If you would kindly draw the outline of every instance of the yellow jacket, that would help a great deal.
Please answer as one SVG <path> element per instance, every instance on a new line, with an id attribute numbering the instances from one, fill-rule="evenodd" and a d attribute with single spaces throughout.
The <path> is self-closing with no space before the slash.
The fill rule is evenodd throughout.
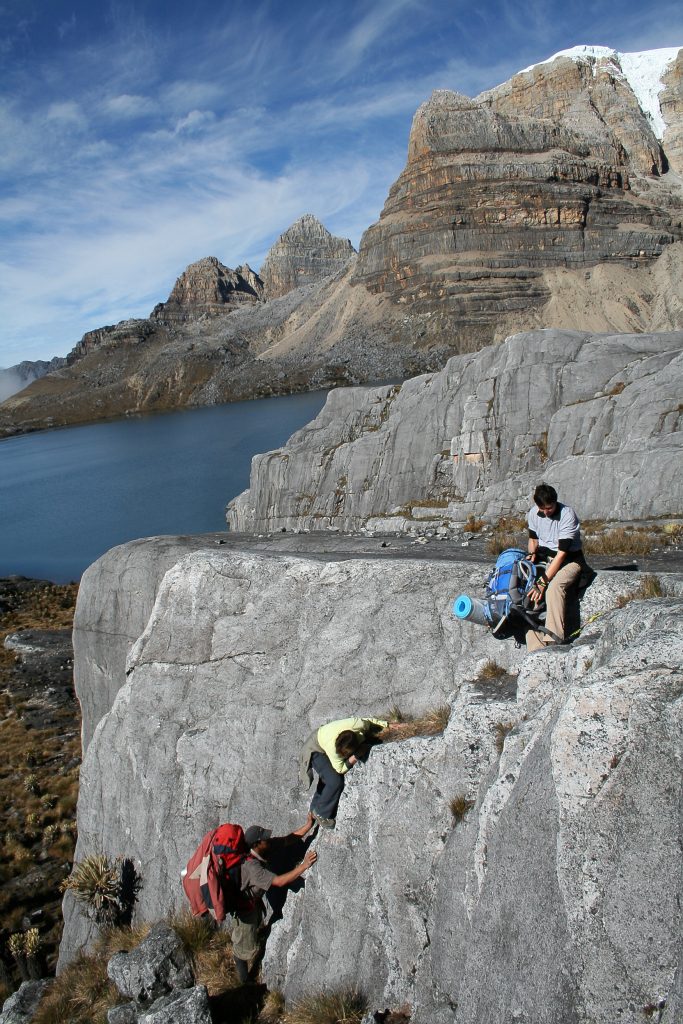
<path id="1" fill-rule="evenodd" d="M 317 739 L 319 745 L 328 758 L 334 770 L 340 774 L 346 773 L 350 768 L 345 761 L 336 751 L 335 742 L 338 736 L 344 731 L 352 731 L 358 735 L 360 743 L 364 740 L 368 734 L 370 725 L 376 725 L 382 728 L 386 728 L 387 722 L 379 719 L 353 717 L 328 723 L 318 728 Z"/>

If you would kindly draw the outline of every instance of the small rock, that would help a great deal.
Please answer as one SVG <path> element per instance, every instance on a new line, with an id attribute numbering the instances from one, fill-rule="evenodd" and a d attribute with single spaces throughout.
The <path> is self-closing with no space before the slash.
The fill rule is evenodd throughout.
<path id="1" fill-rule="evenodd" d="M 194 976 L 189 958 L 179 937 L 174 930 L 164 923 L 159 923 L 153 927 L 141 945 L 130 952 L 120 952 L 110 959 L 107 969 L 108 975 L 123 995 L 141 1004 L 147 1003 L 164 995 L 177 988 L 187 989 L 194 985 Z"/>
<path id="2" fill-rule="evenodd" d="M 121 1004 L 109 1010 L 107 1014 L 107 1020 L 108 1024 L 137 1024 L 138 1018 L 138 1008 L 134 1001 L 129 1003 Z"/>
<path id="3" fill-rule="evenodd" d="M 20 988 L 5 1000 L 0 1015 L 0 1024 L 29 1024 L 46 989 L 51 983 L 49 979 L 26 981 L 21 984 Z"/>
<path id="4" fill-rule="evenodd" d="M 159 999 L 138 1018 L 139 1024 L 212 1024 L 212 1019 L 209 1008 L 208 995 L 205 986 L 197 986 L 188 990 L 173 993 Z"/>

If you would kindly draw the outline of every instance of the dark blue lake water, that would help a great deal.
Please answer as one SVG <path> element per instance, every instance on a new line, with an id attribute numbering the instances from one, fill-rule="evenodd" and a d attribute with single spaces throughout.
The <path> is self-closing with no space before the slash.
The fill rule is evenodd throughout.
<path id="1" fill-rule="evenodd" d="M 33 434 L 0 441 L 0 577 L 16 574 L 62 582 L 79 579 L 85 568 L 112 546 L 128 540 L 150 535 L 199 533 L 225 529 L 224 507 L 228 501 L 248 486 L 252 455 L 279 447 L 296 430 L 315 417 L 325 403 L 326 391 L 238 403 Z"/>

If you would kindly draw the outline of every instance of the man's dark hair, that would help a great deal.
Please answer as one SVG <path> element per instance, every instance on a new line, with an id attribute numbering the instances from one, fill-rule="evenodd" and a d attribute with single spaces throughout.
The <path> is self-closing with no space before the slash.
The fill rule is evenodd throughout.
<path id="1" fill-rule="evenodd" d="M 339 756 L 343 758 L 350 757 L 357 749 L 359 745 L 359 739 L 356 733 L 351 730 L 344 730 L 336 737 L 335 744 L 335 748 Z"/>
<path id="2" fill-rule="evenodd" d="M 533 496 L 533 500 L 537 506 L 548 505 L 557 503 L 558 497 L 555 488 L 543 482 L 536 487 Z"/>

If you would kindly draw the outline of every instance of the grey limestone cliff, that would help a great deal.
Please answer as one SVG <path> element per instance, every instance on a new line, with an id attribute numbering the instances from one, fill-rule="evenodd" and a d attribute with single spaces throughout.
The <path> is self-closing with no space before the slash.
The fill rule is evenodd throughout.
<path id="1" fill-rule="evenodd" d="M 449 360 L 444 369 L 394 386 L 332 391 L 318 418 L 295 434 L 282 449 L 254 457 L 249 490 L 230 503 L 227 516 L 230 528 L 258 533 L 281 529 L 355 529 L 379 521 L 385 530 L 400 528 L 427 509 L 435 525 L 464 520 L 471 514 L 494 516 L 526 510 L 534 484 L 544 477 L 585 517 L 624 519 L 679 514 L 683 504 L 682 413 L 680 397 L 683 380 L 683 333 L 605 336 L 573 331 L 546 330 L 513 336 L 501 345 Z"/>
<path id="2" fill-rule="evenodd" d="M 360 984 L 374 1009 L 410 1003 L 415 1024 L 509 1021 L 602 1024 L 641 1022 L 644 1007 L 663 1003 L 662 1023 L 680 1020 L 681 920 L 681 756 L 683 752 L 680 666 L 683 642 L 680 611 L 683 581 L 673 574 L 661 577 L 667 598 L 616 608 L 616 597 L 637 587 L 637 575 L 602 574 L 587 594 L 584 615 L 601 613 L 576 647 L 528 656 L 471 624 L 456 625 L 448 609 L 455 593 L 480 589 L 486 567 L 453 563 L 271 556 L 155 539 L 119 549 L 92 567 L 76 616 L 76 635 L 98 634 L 99 648 L 77 645 L 79 696 L 88 695 L 93 733 L 82 767 L 77 859 L 96 850 L 133 857 L 144 881 L 137 913 L 155 919 L 182 904 L 179 873 L 202 831 L 222 820 L 257 821 L 283 832 L 302 821 L 308 800 L 297 784 L 297 752 L 311 726 L 352 711 L 380 714 L 395 705 L 414 713 L 447 703 L 451 717 L 443 735 L 383 745 L 349 777 L 335 832 L 317 837 L 319 860 L 302 891 L 289 895 L 283 920 L 273 927 L 264 964 L 266 981 L 292 998 L 311 988 Z M 88 939 L 89 926 L 67 899 L 62 964 Z M 491 657 L 514 674 L 503 685 L 481 679 L 480 668 Z M 450 804 L 456 796 L 472 802 L 461 821 L 454 818 Z M 137 608 L 135 579 L 146 582 Z M 102 654 L 113 639 L 109 661 Z"/>

